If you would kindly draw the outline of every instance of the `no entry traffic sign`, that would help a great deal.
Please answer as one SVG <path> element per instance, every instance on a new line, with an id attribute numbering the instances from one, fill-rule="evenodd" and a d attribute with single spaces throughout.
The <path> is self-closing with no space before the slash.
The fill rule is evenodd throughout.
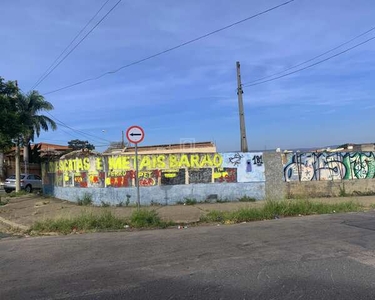
<path id="1" fill-rule="evenodd" d="M 144 130 L 139 126 L 132 126 L 128 128 L 126 132 L 127 139 L 132 143 L 137 144 L 143 141 L 145 134 L 144 135 Z"/>

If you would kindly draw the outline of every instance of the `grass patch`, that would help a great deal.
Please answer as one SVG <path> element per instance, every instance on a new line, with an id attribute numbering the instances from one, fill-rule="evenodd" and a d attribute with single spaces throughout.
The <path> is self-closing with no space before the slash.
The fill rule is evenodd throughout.
<path id="1" fill-rule="evenodd" d="M 231 212 L 211 211 L 201 220 L 207 222 L 207 221 L 224 223 L 228 222 L 235 223 L 271 219 L 282 217 L 304 215 L 323 214 L 358 211 L 364 207 L 358 203 L 351 201 L 329 204 L 331 203 L 313 202 L 306 200 L 285 200 L 283 201 L 267 201 L 263 207 L 244 208 Z"/>
<path id="2" fill-rule="evenodd" d="M 240 202 L 256 202 L 256 199 L 248 196 L 244 196 L 240 198 L 237 200 Z"/>
<path id="3" fill-rule="evenodd" d="M 157 212 L 154 210 L 141 209 L 133 212 L 130 218 L 130 223 L 132 227 L 139 228 L 165 228 L 174 224 L 173 222 L 168 222 L 162 221 Z"/>
<path id="4" fill-rule="evenodd" d="M 359 191 L 353 191 L 352 194 L 354 196 L 371 196 L 375 195 L 375 192 L 373 191 L 367 191 L 363 192 Z"/>
<path id="5" fill-rule="evenodd" d="M 5 199 L 5 200 L 1 198 L 1 195 L 0 198 L 0 206 L 3 206 L 9 203 L 9 199 Z"/>
<path id="6" fill-rule="evenodd" d="M 89 193 L 84 193 L 84 194 L 82 198 L 78 197 L 77 200 L 77 204 L 80 206 L 87 206 L 92 205 L 92 195 Z"/>
<path id="7" fill-rule="evenodd" d="M 89 213 L 85 212 L 78 216 L 70 218 L 50 219 L 36 222 L 30 227 L 30 232 L 44 233 L 47 232 L 56 232 L 64 234 L 68 234 L 75 231 L 81 232 L 105 230 L 118 230 L 126 228 L 128 226 L 135 228 L 165 228 L 174 225 L 174 223 L 162 221 L 155 210 L 144 210 L 134 211 L 129 219 L 118 217 L 113 214 L 109 211 L 105 211 L 100 214 Z"/>
<path id="8" fill-rule="evenodd" d="M 109 230 L 122 229 L 128 222 L 124 219 L 114 216 L 110 211 L 106 211 L 99 215 L 95 215 L 91 213 L 83 213 L 77 217 L 69 218 L 54 219 L 49 219 L 42 221 L 35 222 L 30 229 L 31 231 L 42 232 L 57 232 L 65 234 L 71 233 L 73 231 L 86 231 L 105 230 Z"/>
<path id="9" fill-rule="evenodd" d="M 12 192 L 9 194 L 7 195 L 10 197 L 18 197 L 26 195 L 27 195 L 31 194 L 26 192 L 27 191 L 22 190 L 18 192 Z"/>
<path id="10" fill-rule="evenodd" d="M 197 204 L 197 200 L 193 198 L 185 198 L 185 205 L 193 205 Z"/>
<path id="11" fill-rule="evenodd" d="M 373 202 L 371 205 L 370 203 L 370 208 L 373 209 L 375 209 L 375 204 Z"/>
<path id="12" fill-rule="evenodd" d="M 124 205 L 124 203 L 125 202 L 121 201 L 115 205 L 117 206 L 115 207 L 123 207 Z"/>

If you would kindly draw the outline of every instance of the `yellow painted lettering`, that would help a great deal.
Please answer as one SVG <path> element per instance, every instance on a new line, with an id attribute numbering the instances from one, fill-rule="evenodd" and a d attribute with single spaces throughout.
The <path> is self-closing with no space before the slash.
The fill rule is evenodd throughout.
<path id="1" fill-rule="evenodd" d="M 179 166 L 182 167 L 190 167 L 190 164 L 188 156 L 186 154 L 182 154 L 180 158 Z"/>
<path id="2" fill-rule="evenodd" d="M 83 161 L 83 169 L 87 171 L 90 169 L 90 162 L 89 158 L 84 158 Z"/>
<path id="3" fill-rule="evenodd" d="M 192 168 L 199 168 L 199 156 L 198 154 L 195 154 L 191 155 L 190 159 L 190 163 Z"/>
<path id="4" fill-rule="evenodd" d="M 164 174 L 165 178 L 173 178 L 177 176 L 177 174 L 175 173 L 166 173 Z"/>
<path id="5" fill-rule="evenodd" d="M 96 170 L 102 170 L 103 168 L 102 162 L 102 158 L 101 157 L 97 157 L 95 161 L 96 163 Z"/>
<path id="6" fill-rule="evenodd" d="M 152 163 L 152 169 L 155 169 L 157 165 L 157 159 L 156 155 L 152 155 L 151 157 Z"/>
<path id="7" fill-rule="evenodd" d="M 81 159 L 77 159 L 77 169 L 79 170 L 83 170 L 83 160 Z"/>
<path id="8" fill-rule="evenodd" d="M 73 162 L 70 158 L 68 161 L 68 169 L 69 171 L 73 171 Z"/>
<path id="9" fill-rule="evenodd" d="M 207 166 L 212 166 L 212 162 L 209 154 L 207 154 L 203 156 L 201 162 L 200 166 L 201 168 Z"/>
<path id="10" fill-rule="evenodd" d="M 157 158 L 157 167 L 160 168 L 164 168 L 166 167 L 165 160 L 165 155 L 159 155 Z"/>
<path id="11" fill-rule="evenodd" d="M 151 167 L 151 161 L 149 156 L 145 155 L 146 156 L 143 156 L 141 161 L 139 169 L 141 170 L 145 168 L 148 169 L 152 168 Z"/>
<path id="12" fill-rule="evenodd" d="M 178 162 L 176 155 L 171 154 L 170 156 L 169 154 L 169 168 L 178 168 L 179 165 Z"/>
<path id="13" fill-rule="evenodd" d="M 223 160 L 222 156 L 220 154 L 216 153 L 213 158 L 213 165 L 216 167 L 221 167 Z"/>
<path id="14" fill-rule="evenodd" d="M 131 169 L 130 168 L 130 163 L 129 156 L 123 156 L 122 159 L 122 169 L 127 170 Z"/>
<path id="15" fill-rule="evenodd" d="M 113 157 L 109 157 L 108 160 L 108 166 L 109 170 L 113 170 L 115 165 L 115 158 Z"/>

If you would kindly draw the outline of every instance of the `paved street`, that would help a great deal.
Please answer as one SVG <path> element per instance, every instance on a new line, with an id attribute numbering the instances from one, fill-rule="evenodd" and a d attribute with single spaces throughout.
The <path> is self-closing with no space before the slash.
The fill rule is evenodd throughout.
<path id="1" fill-rule="evenodd" d="M 293 218 L 227 226 L 212 226 L 191 228 L 180 230 L 174 229 L 133 232 L 94 234 L 0 240 L 0 299 L 373 299 L 375 294 L 375 212 L 329 215 Z"/>

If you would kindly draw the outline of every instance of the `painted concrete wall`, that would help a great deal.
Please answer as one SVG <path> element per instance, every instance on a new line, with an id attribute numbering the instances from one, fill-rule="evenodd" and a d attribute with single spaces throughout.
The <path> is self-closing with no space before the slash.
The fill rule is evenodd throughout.
<path id="1" fill-rule="evenodd" d="M 283 176 L 283 171 L 284 167 L 282 161 L 280 153 L 270 152 L 265 152 L 263 155 L 264 159 L 265 169 L 265 176 L 266 182 L 265 189 L 266 199 L 273 200 L 278 200 L 282 199 L 286 197 L 286 187 Z"/>
<path id="2" fill-rule="evenodd" d="M 375 195 L 375 179 L 358 179 L 356 180 L 332 180 L 310 181 L 295 181 L 285 182 L 286 194 L 288 198 L 295 198 L 318 197 L 336 197 L 346 195 Z"/>
<path id="3" fill-rule="evenodd" d="M 141 200 L 144 205 L 152 203 L 171 204 L 182 201 L 186 198 L 193 198 L 199 201 L 211 199 L 235 200 L 243 196 L 249 196 L 260 200 L 265 198 L 265 170 L 263 158 L 263 153 L 244 153 L 239 152 L 235 153 L 166 154 L 160 154 L 140 155 L 138 160 L 140 172 L 138 176 L 141 188 Z M 75 157 L 45 164 L 43 168 L 43 180 L 45 192 L 66 200 L 75 201 L 86 193 L 91 194 L 95 204 L 99 204 L 103 201 L 113 204 L 126 201 L 128 196 L 131 204 L 136 202 L 135 173 L 135 157 L 131 155 L 123 155 L 119 156 L 99 156 Z"/>
<path id="4" fill-rule="evenodd" d="M 291 153 L 283 156 L 284 169 L 284 177 L 285 181 L 314 181 L 337 180 L 371 179 L 375 177 L 375 152 L 344 152 L 340 153 Z"/>
<path id="5" fill-rule="evenodd" d="M 155 203 L 166 205 L 175 204 L 180 201 L 184 201 L 186 198 L 195 199 L 200 202 L 207 200 L 212 200 L 213 202 L 218 199 L 224 200 L 235 200 L 243 196 L 253 197 L 258 200 L 263 200 L 265 196 L 265 182 L 255 182 L 253 183 L 235 183 L 213 184 L 201 184 L 154 186 L 140 189 L 141 201 L 141 205 L 148 205 Z M 121 202 L 124 204 L 129 196 L 129 204 L 136 204 L 136 188 L 90 188 L 86 189 L 70 187 L 62 187 L 46 186 L 45 191 L 60 199 L 76 202 L 78 198 L 82 198 L 87 193 L 91 194 L 94 205 L 101 205 L 102 201 L 115 205 Z"/>

